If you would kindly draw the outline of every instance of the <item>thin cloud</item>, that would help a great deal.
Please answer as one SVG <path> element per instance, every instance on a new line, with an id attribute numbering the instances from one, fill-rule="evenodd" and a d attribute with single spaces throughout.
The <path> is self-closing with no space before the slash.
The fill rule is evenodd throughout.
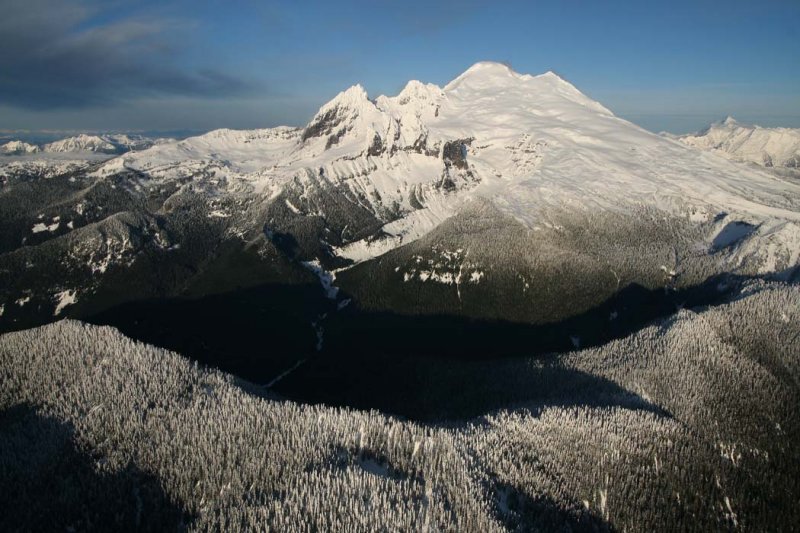
<path id="1" fill-rule="evenodd" d="M 214 69 L 185 69 L 175 64 L 181 48 L 174 37 L 191 26 L 191 21 L 137 17 L 100 23 L 94 22 L 104 14 L 101 5 L 87 2 L 67 3 L 60 0 L 0 0 L 0 12 L 4 13 L 0 26 L 0 100 L 10 106 L 36 110 L 82 108 L 160 95 L 213 98 L 242 94 L 254 88 L 255 83 Z"/>

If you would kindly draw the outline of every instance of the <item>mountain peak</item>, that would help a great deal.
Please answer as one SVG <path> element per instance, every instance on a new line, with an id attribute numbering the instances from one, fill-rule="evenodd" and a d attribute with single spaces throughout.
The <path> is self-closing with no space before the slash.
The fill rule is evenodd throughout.
<path id="1" fill-rule="evenodd" d="M 341 92 L 324 105 L 320 109 L 306 127 L 302 135 L 302 140 L 306 141 L 313 138 L 326 137 L 326 149 L 334 144 L 338 144 L 342 137 L 351 131 L 351 136 L 357 136 L 359 131 L 383 129 L 383 125 L 378 123 L 385 122 L 386 118 L 382 116 L 374 102 L 369 99 L 366 91 L 362 85 L 356 84 Z M 356 127 L 360 124 L 366 128 Z"/>
<path id="2" fill-rule="evenodd" d="M 515 78 L 525 80 L 534 78 L 543 79 L 550 79 L 568 83 L 564 78 L 552 70 L 549 70 L 541 74 L 534 76 L 518 72 L 505 63 L 490 61 L 481 61 L 474 64 L 455 79 L 477 76 L 502 76 Z"/>
<path id="3" fill-rule="evenodd" d="M 458 76 L 445 86 L 445 90 L 455 88 L 465 82 L 472 82 L 496 84 L 501 80 L 505 80 L 522 79 L 524 76 L 516 72 L 505 64 L 497 62 L 487 61 L 482 61 L 474 64 Z"/>
<path id="4" fill-rule="evenodd" d="M 504 63 L 492 61 L 478 61 L 466 70 L 463 74 L 490 73 L 514 74 L 519 75 L 519 73 L 515 72 L 510 66 Z"/>
<path id="5" fill-rule="evenodd" d="M 77 135 L 49 143 L 43 146 L 43 151 L 48 152 L 92 152 L 113 154 L 117 152 L 117 147 L 102 137 L 83 133 Z"/>
<path id="6" fill-rule="evenodd" d="M 368 94 L 364 87 L 360 84 L 356 84 L 339 93 L 323 107 L 323 110 L 328 108 L 337 106 L 342 107 L 356 107 L 365 102 L 368 102 Z"/>
<path id="7" fill-rule="evenodd" d="M 552 70 L 549 70 L 544 73 L 536 76 L 536 78 L 545 79 L 566 83 L 572 85 L 568 81 L 558 74 Z"/>
<path id="8" fill-rule="evenodd" d="M 488 98 L 496 100 L 502 95 L 503 101 L 509 106 L 536 103 L 551 109 L 563 102 L 580 105 L 605 115 L 614 115 L 609 110 L 583 93 L 572 84 L 551 70 L 539 75 L 522 74 L 515 71 L 506 64 L 486 61 L 475 64 L 444 87 L 445 92 L 463 99 Z"/>
<path id="9" fill-rule="evenodd" d="M 399 104 L 404 105 L 412 101 L 430 101 L 442 95 L 442 89 L 438 86 L 434 84 L 421 82 L 417 80 L 410 80 L 399 94 L 395 98 Z"/>

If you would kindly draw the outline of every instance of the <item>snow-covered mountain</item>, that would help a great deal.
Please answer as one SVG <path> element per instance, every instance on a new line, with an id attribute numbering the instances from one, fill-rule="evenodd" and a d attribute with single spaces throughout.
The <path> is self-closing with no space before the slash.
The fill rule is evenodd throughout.
<path id="1" fill-rule="evenodd" d="M 0 155 L 20 155 L 41 154 L 42 158 L 49 154 L 78 153 L 93 153 L 115 155 L 136 150 L 144 150 L 158 144 L 172 142 L 174 139 L 164 138 L 152 138 L 139 135 L 119 134 L 105 134 L 99 135 L 80 134 L 73 136 L 67 137 L 41 146 L 18 140 L 13 140 L 0 146 Z"/>
<path id="2" fill-rule="evenodd" d="M 92 135 L 81 134 L 46 144 L 41 148 L 45 152 L 58 153 L 71 152 L 89 152 L 109 154 L 119 154 L 134 150 L 144 150 L 155 145 L 171 141 L 173 139 L 155 138 L 150 138 L 139 135 L 115 134 Z"/>
<path id="3" fill-rule="evenodd" d="M 116 147 L 117 153 L 121 153 L 133 151 L 145 150 L 153 146 L 175 141 L 174 139 L 162 137 L 149 137 L 140 135 L 128 134 L 103 134 L 101 138 Z"/>
<path id="4" fill-rule="evenodd" d="M 83 134 L 75 135 L 61 140 L 46 144 L 42 147 L 44 152 L 60 153 L 69 152 L 93 152 L 113 154 L 117 151 L 116 147 L 107 140 L 99 136 Z"/>
<path id="5" fill-rule="evenodd" d="M 0 154 L 7 155 L 20 155 L 31 154 L 39 152 L 40 150 L 39 146 L 21 141 L 17 140 L 10 141 L 0 146 Z"/>
<path id="6" fill-rule="evenodd" d="M 93 164 L 130 151 L 144 150 L 156 145 L 175 141 L 169 138 L 152 138 L 139 135 L 117 134 L 108 134 L 96 135 L 80 134 L 42 145 L 38 145 L 16 140 L 8 142 L 0 147 L 0 155 L 8 157 L 0 158 L 0 182 L 14 176 L 35 176 L 47 178 L 81 170 Z"/>
<path id="7" fill-rule="evenodd" d="M 800 129 L 784 128 L 768 128 L 741 124 L 731 117 L 727 117 L 724 121 L 714 123 L 700 132 L 674 137 L 686 145 L 714 151 L 734 160 L 753 163 L 767 167 L 783 167 L 793 169 L 800 169 Z"/>
<path id="8" fill-rule="evenodd" d="M 108 176 L 126 167 L 160 179 L 191 175 L 202 168 L 215 174 L 224 190 L 276 194 L 299 185 L 299 197 L 286 201 L 292 210 L 307 216 L 319 215 L 319 206 L 309 205 L 306 190 L 331 186 L 350 196 L 381 223 L 379 238 L 348 239 L 334 250 L 337 256 L 361 262 L 422 236 L 474 199 L 489 200 L 497 209 L 531 229 L 549 226 L 547 211 L 573 209 L 631 212 L 637 206 L 646 205 L 698 220 L 710 220 L 722 211 L 768 230 L 800 220 L 797 186 L 756 170 L 741 168 L 715 157 L 679 146 L 617 117 L 551 71 L 540 76 L 520 75 L 502 64 L 478 63 L 443 88 L 411 81 L 396 98 L 381 96 L 371 101 L 362 86 L 353 86 L 326 103 L 302 131 L 284 128 L 251 132 L 218 131 L 110 161 L 99 172 Z"/>
<path id="9" fill-rule="evenodd" d="M 176 261 L 171 282 L 159 290 L 172 293 L 207 271 L 222 253 L 256 253 L 262 266 L 247 277 L 318 274 L 328 295 L 351 296 L 366 306 L 408 313 L 450 313 L 538 322 L 571 316 L 595 307 L 629 284 L 675 289 L 698 286 L 721 274 L 793 276 L 800 259 L 800 183 L 656 135 L 620 118 L 553 72 L 535 76 L 517 73 L 502 64 L 485 62 L 475 65 L 443 87 L 411 80 L 398 96 L 370 98 L 362 86 L 349 87 L 323 106 L 304 128 L 283 127 L 248 131 L 221 130 L 128 153 L 67 175 L 57 202 L 43 199 L 17 216 L 27 247 L 54 246 L 70 265 L 69 272 L 93 272 L 91 280 L 47 290 L 50 301 L 66 290 L 97 291 L 104 282 L 94 274 L 131 267 L 142 261 Z M 33 282 L 15 278 L 6 298 L 13 302 L 27 297 Z M 15 250 L 20 241 L 10 224 L 2 249 Z M 7 184 L 29 199 L 24 185 L 12 180 Z M 232 277 L 216 277 L 214 283 L 233 284 Z M 85 137 L 83 146 L 104 146 Z"/>

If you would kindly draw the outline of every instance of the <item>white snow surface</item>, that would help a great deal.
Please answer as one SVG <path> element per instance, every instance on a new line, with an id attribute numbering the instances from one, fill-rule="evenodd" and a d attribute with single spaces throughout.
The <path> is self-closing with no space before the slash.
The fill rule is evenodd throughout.
<path id="1" fill-rule="evenodd" d="M 333 285 L 335 278 L 335 273 L 325 270 L 320 261 L 315 259 L 316 260 L 302 262 L 303 266 L 312 272 L 318 277 L 328 299 L 336 300 L 339 288 Z"/>
<path id="2" fill-rule="evenodd" d="M 56 306 L 54 312 L 54 316 L 60 315 L 64 308 L 77 302 L 76 292 L 72 290 L 65 290 L 54 295 Z"/>
<path id="3" fill-rule="evenodd" d="M 32 233 L 39 233 L 47 231 L 48 232 L 53 232 L 57 230 L 60 226 L 60 220 L 54 220 L 51 224 L 47 224 L 39 222 L 34 225 L 31 230 Z"/>
<path id="4" fill-rule="evenodd" d="M 723 121 L 712 124 L 704 130 L 697 133 L 674 137 L 679 141 L 689 146 L 710 150 L 737 161 L 749 162 L 768 167 L 785 167 L 800 168 L 800 129 L 784 128 L 767 128 L 742 124 L 729 116 Z"/>
<path id="5" fill-rule="evenodd" d="M 116 157 L 99 168 L 97 175 L 109 175 L 127 168 L 142 172 L 155 182 L 191 176 L 213 176 L 219 193 L 277 195 L 287 183 L 306 183 L 314 176 L 358 195 L 377 216 L 395 202 L 401 209 L 401 218 L 384 219 L 386 237 L 380 240 L 352 242 L 335 251 L 340 255 L 361 262 L 425 235 L 475 197 L 489 200 L 503 211 L 533 229 L 548 209 L 600 209 L 626 212 L 643 204 L 704 221 L 723 211 L 733 219 L 759 226 L 759 234 L 785 235 L 797 240 L 800 217 L 800 183 L 758 168 L 741 165 L 726 158 L 647 131 L 620 118 L 551 71 L 537 76 L 520 74 L 499 63 L 479 62 L 442 88 L 411 80 L 398 96 L 370 99 L 360 84 L 343 91 L 320 109 L 305 130 L 287 127 L 248 131 L 220 130 Z M 438 186 L 449 172 L 441 155 L 444 143 L 463 140 L 471 178 L 460 181 L 454 191 Z M 382 150 L 370 156 L 377 139 Z"/>

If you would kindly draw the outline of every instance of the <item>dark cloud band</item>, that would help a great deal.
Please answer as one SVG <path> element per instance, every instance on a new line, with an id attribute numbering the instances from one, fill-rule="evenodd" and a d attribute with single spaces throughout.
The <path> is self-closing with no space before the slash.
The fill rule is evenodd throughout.
<path id="1" fill-rule="evenodd" d="M 0 99 L 6 105 L 30 109 L 80 108 L 160 95 L 195 97 L 222 97 L 245 93 L 253 88 L 254 83 L 213 69 L 191 70 L 176 65 L 181 45 L 174 36 L 181 25 L 181 21 L 134 17 L 119 19 L 109 22 L 98 22 L 104 14 L 102 5 L 89 2 L 65 2 L 61 0 L 0 0 L 0 10 L 4 15 L 0 20 Z"/>

